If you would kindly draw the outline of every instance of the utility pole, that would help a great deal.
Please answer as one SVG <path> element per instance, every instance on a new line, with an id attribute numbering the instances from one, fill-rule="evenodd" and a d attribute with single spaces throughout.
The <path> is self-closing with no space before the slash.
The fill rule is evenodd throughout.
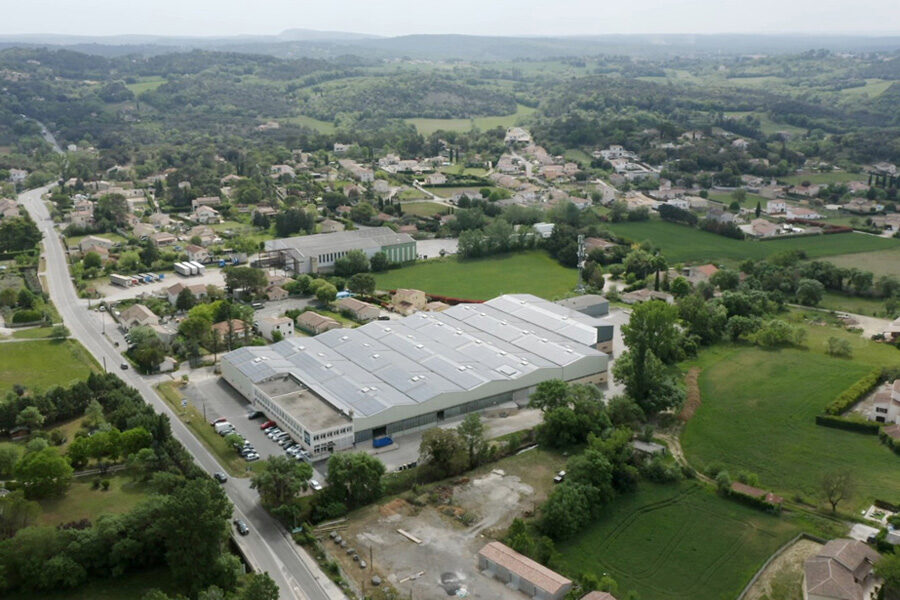
<path id="1" fill-rule="evenodd" d="M 103 362 L 104 372 L 108 372 L 106 364 L 106 358 L 107 357 L 103 356 Z"/>

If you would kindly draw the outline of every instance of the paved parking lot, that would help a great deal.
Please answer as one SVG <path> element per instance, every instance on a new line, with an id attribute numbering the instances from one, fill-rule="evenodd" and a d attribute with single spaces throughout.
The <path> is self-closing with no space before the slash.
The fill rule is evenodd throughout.
<path id="1" fill-rule="evenodd" d="M 185 397 L 206 415 L 207 422 L 211 422 L 217 418 L 224 417 L 235 426 L 238 433 L 251 442 L 263 460 L 271 456 L 285 455 L 283 449 L 265 435 L 259 428 L 265 419 L 250 420 L 246 417 L 250 411 L 250 404 L 233 388 L 219 377 L 210 377 L 196 381 L 192 381 L 183 391 Z M 314 464 L 314 478 L 324 482 L 324 461 L 320 464 Z"/>

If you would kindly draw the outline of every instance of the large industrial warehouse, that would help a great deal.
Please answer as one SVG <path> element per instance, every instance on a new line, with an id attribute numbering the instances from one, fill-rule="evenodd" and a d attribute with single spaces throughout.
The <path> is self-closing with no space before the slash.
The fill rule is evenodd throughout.
<path id="1" fill-rule="evenodd" d="M 374 438 L 427 427 L 445 419 L 506 402 L 526 400 L 538 383 L 555 378 L 575 382 L 604 383 L 607 379 L 608 355 L 597 349 L 599 333 L 611 327 L 604 320 L 528 295 L 504 295 L 481 304 L 461 304 L 440 312 L 420 312 L 399 320 L 373 322 L 355 329 L 335 329 L 311 338 L 290 338 L 266 347 L 244 347 L 222 356 L 222 377 L 257 407 L 278 422 L 315 456 L 346 448 Z"/>
<path id="2" fill-rule="evenodd" d="M 336 261 L 352 250 L 361 250 L 370 258 L 378 252 L 384 252 L 389 261 L 399 263 L 415 260 L 417 256 L 415 240 L 407 234 L 396 232 L 386 227 L 373 228 L 322 234 L 298 236 L 267 241 L 261 259 L 263 264 L 276 264 L 283 265 L 285 269 L 294 273 L 315 273 L 332 269 Z"/>

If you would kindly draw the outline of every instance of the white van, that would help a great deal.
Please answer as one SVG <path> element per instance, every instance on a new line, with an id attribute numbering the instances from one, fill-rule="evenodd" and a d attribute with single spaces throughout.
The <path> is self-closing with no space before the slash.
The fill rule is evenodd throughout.
<path id="1" fill-rule="evenodd" d="M 215 424 L 214 427 L 216 433 L 220 433 L 225 430 L 230 429 L 234 429 L 234 427 L 231 423 L 227 421 L 223 421 Z"/>

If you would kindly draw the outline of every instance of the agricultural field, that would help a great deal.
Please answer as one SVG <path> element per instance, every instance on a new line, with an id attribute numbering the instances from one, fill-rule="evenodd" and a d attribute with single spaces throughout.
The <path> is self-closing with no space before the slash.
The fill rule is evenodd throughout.
<path id="1" fill-rule="evenodd" d="M 114 233 L 103 233 L 99 234 L 90 234 L 110 240 L 115 243 L 125 244 L 128 240 L 120 234 Z M 82 235 L 78 236 L 65 237 L 64 240 L 69 248 L 77 248 L 81 240 L 88 235 Z"/>
<path id="2" fill-rule="evenodd" d="M 885 275 L 892 275 L 900 277 L 900 246 L 872 252 L 861 252 L 843 255 L 829 256 L 829 261 L 841 267 L 856 268 L 873 272 L 876 276 Z"/>
<path id="3" fill-rule="evenodd" d="M 528 293 L 550 299 L 561 296 L 574 289 L 577 279 L 577 270 L 563 267 L 555 260 L 543 251 L 530 251 L 472 260 L 460 261 L 455 258 L 434 259 L 376 275 L 377 288 L 385 290 L 401 287 L 420 289 L 427 293 L 461 298 L 486 300 L 505 293 Z"/>
<path id="4" fill-rule="evenodd" d="M 333 134 L 336 130 L 334 123 L 303 115 L 287 118 L 286 121 L 300 126 L 305 127 L 324 134 Z"/>
<path id="5" fill-rule="evenodd" d="M 621 496 L 611 503 L 603 516 L 574 538 L 557 546 L 567 574 L 590 573 L 599 579 L 607 572 L 618 582 L 621 598 L 626 591 L 637 591 L 641 600 L 709 599 L 733 600 L 770 555 L 799 532 L 799 526 L 787 518 L 774 516 L 720 497 L 695 482 L 682 482 L 678 484 L 641 483 L 636 493 Z"/>
<path id="6" fill-rule="evenodd" d="M 123 475 L 109 475 L 105 477 L 110 481 L 109 490 L 93 489 L 93 477 L 76 478 L 65 495 L 60 498 L 45 499 L 40 502 L 42 511 L 39 523 L 53 526 L 83 519 L 94 521 L 101 515 L 110 514 L 122 514 L 128 512 L 147 496 L 146 486 L 135 482 L 130 477 Z"/>
<path id="7" fill-rule="evenodd" d="M 765 210 L 767 203 L 770 200 L 757 194 L 747 193 L 744 201 L 740 203 L 742 208 L 755 209 L 758 202 L 760 205 L 762 210 Z M 710 192 L 708 196 L 710 200 L 712 200 L 723 203 L 726 207 L 735 201 L 730 192 Z"/>
<path id="8" fill-rule="evenodd" d="M 521 120 L 534 113 L 536 109 L 519 104 L 515 113 L 510 115 L 500 116 L 477 117 L 469 119 L 443 119 L 421 118 L 408 118 L 404 120 L 415 126 L 420 134 L 427 136 L 439 130 L 454 131 L 467 131 L 474 128 L 485 130 L 497 127 L 508 128 L 521 123 Z"/>
<path id="9" fill-rule="evenodd" d="M 698 470 L 717 463 L 735 476 L 742 470 L 757 473 L 762 487 L 772 488 L 787 499 L 800 499 L 814 505 L 821 505 L 820 481 L 825 472 L 844 469 L 853 473 L 856 485 L 855 495 L 840 507 L 846 511 L 861 508 L 876 498 L 892 501 L 900 500 L 900 479 L 894 476 L 898 467 L 897 457 L 875 437 L 817 426 L 814 421 L 826 404 L 872 369 L 879 366 L 900 366 L 900 352 L 894 347 L 869 341 L 860 336 L 829 326 L 808 324 L 806 347 L 771 350 L 745 345 L 720 344 L 702 351 L 697 359 L 687 365 L 701 368 L 699 383 L 702 404 L 682 433 L 681 442 L 687 458 Z M 835 358 L 825 354 L 825 342 L 831 336 L 847 339 L 853 347 L 853 358 Z"/>
<path id="10" fill-rule="evenodd" d="M 834 292 L 826 292 L 818 306 L 829 310 L 840 311 L 869 316 L 882 317 L 885 310 L 884 301 L 879 299 L 854 296 L 850 296 Z"/>
<path id="11" fill-rule="evenodd" d="M 138 96 L 144 92 L 156 89 L 162 84 L 166 83 L 166 79 L 162 77 L 140 77 L 137 82 L 128 84 L 125 86 L 136 96 Z"/>
<path id="12" fill-rule="evenodd" d="M 778 123 L 772 120 L 768 114 L 764 113 L 748 111 L 738 111 L 734 112 L 727 112 L 725 116 L 740 119 L 748 115 L 752 115 L 760 120 L 760 130 L 766 135 L 773 135 L 783 131 L 793 135 L 804 135 L 807 129 L 784 123 Z"/>
<path id="13" fill-rule="evenodd" d="M 37 340 L 0 343 L 0 394 L 4 394 L 18 384 L 33 389 L 45 390 L 57 385 L 67 385 L 86 376 L 99 368 L 95 361 L 87 352 L 81 344 L 74 340 L 57 341 Z M 47 365 L 53 365 L 52 370 Z"/>
<path id="14" fill-rule="evenodd" d="M 492 191 L 500 189 L 492 186 L 481 186 L 475 185 L 473 186 L 461 186 L 439 187 L 425 187 L 425 189 L 442 198 L 448 198 L 457 194 L 465 193 L 468 194 L 478 194 L 481 190 L 486 188 Z"/>
<path id="15" fill-rule="evenodd" d="M 611 224 L 610 228 L 614 233 L 638 243 L 647 240 L 661 248 L 663 254 L 670 263 L 711 261 L 736 263 L 747 258 L 761 258 L 786 250 L 803 250 L 810 259 L 839 255 L 896 248 L 900 252 L 900 240 L 889 239 L 854 233 L 805 237 L 762 242 L 751 240 L 735 240 L 693 228 L 657 220 L 641 222 L 627 222 Z"/>
<path id="16" fill-rule="evenodd" d="M 445 214 L 449 210 L 447 206 L 434 202 L 411 202 L 401 204 L 404 215 L 412 215 L 422 217 L 432 217 L 436 215 Z"/>
<path id="17" fill-rule="evenodd" d="M 881 79 L 866 79 L 866 85 L 858 87 L 848 88 L 843 89 L 839 92 L 840 96 L 854 102 L 858 101 L 864 97 L 871 98 L 876 98 L 885 92 L 895 82 Z"/>

